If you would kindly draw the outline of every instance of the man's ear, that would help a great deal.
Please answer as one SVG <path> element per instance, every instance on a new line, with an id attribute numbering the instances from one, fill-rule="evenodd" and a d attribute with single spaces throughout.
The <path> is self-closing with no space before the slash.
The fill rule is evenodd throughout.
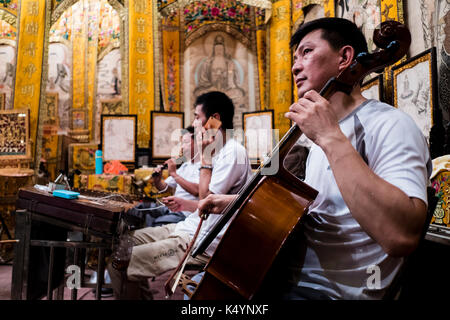
<path id="1" fill-rule="evenodd" d="M 339 63 L 339 71 L 341 71 L 347 68 L 353 61 L 355 57 L 355 51 L 353 47 L 349 45 L 347 45 L 342 47 L 339 51 L 340 56 Z"/>
<path id="2" fill-rule="evenodd" d="M 211 116 L 218 120 L 221 120 L 220 115 L 219 113 L 215 113 Z"/>

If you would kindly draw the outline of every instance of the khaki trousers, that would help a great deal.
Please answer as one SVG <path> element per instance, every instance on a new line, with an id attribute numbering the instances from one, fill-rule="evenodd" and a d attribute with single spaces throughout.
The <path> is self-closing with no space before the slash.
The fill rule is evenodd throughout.
<path id="1" fill-rule="evenodd" d="M 111 277 L 111 280 L 116 299 L 152 299 L 148 283 L 148 278 L 157 276 L 169 270 L 176 268 L 184 255 L 191 239 L 188 233 L 173 234 L 176 224 L 169 224 L 158 227 L 150 227 L 137 230 L 131 233 L 134 244 L 129 265 L 126 273 L 118 271 L 109 264 L 107 267 Z M 188 264 L 195 265 L 204 265 L 206 260 L 189 257 Z"/>

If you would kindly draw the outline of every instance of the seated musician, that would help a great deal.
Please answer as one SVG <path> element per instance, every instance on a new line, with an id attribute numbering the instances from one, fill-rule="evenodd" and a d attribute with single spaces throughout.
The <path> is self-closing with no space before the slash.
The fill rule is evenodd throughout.
<path id="1" fill-rule="evenodd" d="M 427 204 L 426 188 L 431 171 L 431 163 L 426 140 L 412 119 L 400 110 L 379 101 L 365 99 L 361 94 L 360 86 L 356 85 L 350 95 L 337 91 L 328 101 L 318 93 L 328 80 L 349 66 L 359 53 L 367 51 L 367 45 L 364 37 L 355 24 L 339 18 L 322 18 L 301 25 L 291 39 L 291 45 L 296 48 L 292 70 L 300 99 L 291 105 L 286 117 L 294 121 L 313 143 L 307 161 L 305 182 L 319 192 L 307 215 L 303 217 L 302 232 L 291 249 L 291 260 L 286 265 L 291 272 L 281 295 L 283 299 L 380 299 L 397 274 L 404 258 L 417 247 L 426 216 Z M 220 213 L 235 195 L 211 195 L 199 202 L 199 213 Z"/>
<path id="2" fill-rule="evenodd" d="M 146 226 L 149 227 L 159 226 L 170 223 L 177 223 L 186 219 L 186 217 L 197 209 L 198 197 L 199 167 L 200 169 L 199 154 L 195 149 L 194 127 L 190 126 L 186 128 L 181 141 L 181 147 L 183 155 L 186 161 L 177 169 L 176 166 L 176 160 L 172 158 L 165 162 L 170 176 L 162 182 L 161 176 L 162 166 L 158 166 L 155 170 L 153 176 L 153 185 L 161 192 L 165 192 L 170 189 L 173 196 L 161 198 L 165 206 L 160 206 L 156 208 L 139 209 L 149 213 L 146 216 Z"/>
<path id="3" fill-rule="evenodd" d="M 213 193 L 228 194 L 237 193 L 250 177 L 251 169 L 245 148 L 226 132 L 233 128 L 234 105 L 231 99 L 221 92 L 209 92 L 197 97 L 195 104 L 195 123 L 197 136 L 202 149 L 199 185 L 199 194 L 200 200 Z M 129 262 L 126 268 L 119 268 L 113 259 L 113 263 L 108 266 L 116 299 L 152 299 L 148 284 L 148 278 L 159 275 L 169 270 L 176 268 L 199 225 L 200 218 L 197 211 L 190 215 L 183 221 L 173 224 L 167 224 L 162 226 L 145 228 L 134 231 L 132 237 L 134 244 Z M 220 121 L 222 125 L 215 135 L 204 138 L 208 133 L 203 128 L 211 116 Z M 202 265 L 214 249 L 218 242 L 218 238 L 208 249 L 205 257 L 195 258 L 189 258 L 188 263 Z M 220 216 L 212 215 L 202 225 L 199 237 L 204 236 Z M 126 272 L 124 281 L 120 271 Z"/>

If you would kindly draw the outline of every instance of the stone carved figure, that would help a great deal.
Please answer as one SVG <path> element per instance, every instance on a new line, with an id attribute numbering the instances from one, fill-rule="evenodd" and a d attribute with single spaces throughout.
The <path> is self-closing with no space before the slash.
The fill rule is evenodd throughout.
<path id="1" fill-rule="evenodd" d="M 248 102 L 246 91 L 244 88 L 244 81 L 245 77 L 244 70 L 242 66 L 237 59 L 233 58 L 231 54 L 228 53 L 225 41 L 225 37 L 218 33 L 214 38 L 211 54 L 209 56 L 202 58 L 194 68 L 194 80 L 195 88 L 193 92 L 195 97 L 209 91 L 221 91 L 228 95 L 232 100 L 235 106 L 235 111 L 234 120 L 235 127 L 241 127 L 241 120 L 242 112 L 246 111 Z"/>
<path id="2" fill-rule="evenodd" d="M 225 92 L 229 90 L 235 89 L 245 96 L 245 92 L 240 86 L 243 78 L 241 72 L 242 69 L 237 61 L 231 58 L 231 56 L 226 52 L 225 41 L 224 37 L 222 35 L 218 35 L 214 38 L 214 42 L 211 56 L 202 59 L 196 68 L 196 75 L 195 80 L 196 87 L 194 91 L 195 95 L 197 95 L 202 91 L 213 89 Z"/>

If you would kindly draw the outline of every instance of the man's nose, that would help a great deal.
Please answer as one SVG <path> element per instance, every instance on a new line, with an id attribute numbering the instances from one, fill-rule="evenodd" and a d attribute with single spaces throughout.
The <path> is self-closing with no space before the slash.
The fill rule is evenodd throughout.
<path id="1" fill-rule="evenodd" d="M 302 69 L 302 66 L 300 62 L 298 61 L 299 60 L 295 61 L 293 65 L 291 71 L 292 69 L 292 73 L 295 77 Z"/>

